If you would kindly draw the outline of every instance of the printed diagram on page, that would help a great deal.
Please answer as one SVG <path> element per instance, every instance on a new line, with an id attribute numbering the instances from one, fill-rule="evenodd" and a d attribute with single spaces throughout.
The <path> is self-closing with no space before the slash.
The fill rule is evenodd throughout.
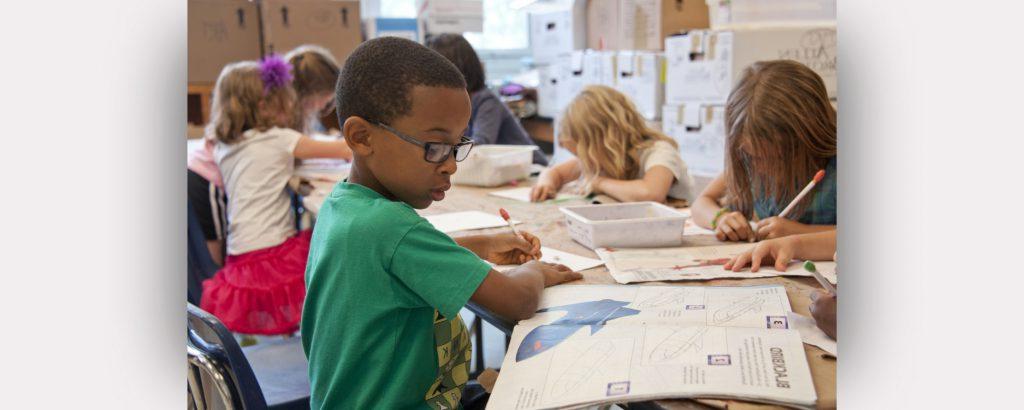
<path id="1" fill-rule="evenodd" d="M 751 272 L 748 267 L 738 272 L 726 271 L 723 266 L 733 258 L 754 246 L 752 243 L 716 246 L 664 248 L 625 249 L 613 248 L 600 248 L 595 251 L 605 263 L 614 279 L 620 283 L 674 280 L 706 280 L 724 278 L 751 278 L 781 276 L 813 276 L 803 269 L 798 261 L 793 261 L 784 272 L 776 271 L 771 264 L 763 264 L 758 272 Z M 819 270 L 830 282 L 835 283 L 835 263 L 827 261 L 816 262 Z"/>
<path id="2" fill-rule="evenodd" d="M 639 287 L 605 286 L 560 286 L 546 289 L 537 316 L 521 322 L 515 329 L 489 408 L 529 409 L 620 401 L 628 397 L 681 395 L 755 398 L 775 402 L 814 402 L 814 393 L 799 334 L 788 329 L 787 314 L 791 309 L 783 286 L 722 287 L 645 286 Z M 763 360 L 772 354 L 790 356 L 793 369 L 777 382 L 770 376 L 771 362 Z"/>

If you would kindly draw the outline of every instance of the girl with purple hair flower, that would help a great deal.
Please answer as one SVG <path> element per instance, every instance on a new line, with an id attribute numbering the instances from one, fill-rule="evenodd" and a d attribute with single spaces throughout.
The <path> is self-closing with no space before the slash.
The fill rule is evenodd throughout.
<path id="1" fill-rule="evenodd" d="M 285 188 L 292 175 L 296 158 L 343 158 L 349 152 L 343 141 L 316 141 L 289 127 L 295 124 L 296 93 L 292 86 L 291 65 L 279 57 L 271 56 L 260 62 L 241 62 L 228 65 L 222 71 L 215 86 L 208 132 L 215 140 L 214 157 L 222 175 L 227 198 L 227 255 L 224 267 L 203 284 L 202 308 L 216 316 L 233 332 L 260 335 L 290 334 L 297 330 L 305 292 L 304 275 L 311 231 L 297 231 L 290 197 Z"/>

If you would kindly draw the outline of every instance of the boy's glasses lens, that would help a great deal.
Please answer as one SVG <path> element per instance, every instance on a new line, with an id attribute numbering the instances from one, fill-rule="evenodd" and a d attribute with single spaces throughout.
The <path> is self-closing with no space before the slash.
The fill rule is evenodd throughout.
<path id="1" fill-rule="evenodd" d="M 473 143 L 467 143 L 469 144 L 461 145 L 456 147 L 455 155 L 455 159 L 458 163 L 464 160 L 468 157 L 471 150 L 473 146 Z"/>
<path id="2" fill-rule="evenodd" d="M 443 162 L 447 159 L 453 148 L 452 145 L 436 143 L 428 143 L 426 147 L 426 155 L 425 159 L 429 162 L 438 163 Z"/>

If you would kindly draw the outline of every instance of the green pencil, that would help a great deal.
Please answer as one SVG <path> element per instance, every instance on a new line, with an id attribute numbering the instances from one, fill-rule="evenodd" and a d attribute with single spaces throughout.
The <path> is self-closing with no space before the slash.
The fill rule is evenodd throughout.
<path id="1" fill-rule="evenodd" d="M 825 278 L 817 271 L 815 264 L 811 261 L 806 261 L 804 264 L 804 269 L 811 273 L 820 284 L 828 291 L 833 294 L 837 294 L 835 287 Z"/>

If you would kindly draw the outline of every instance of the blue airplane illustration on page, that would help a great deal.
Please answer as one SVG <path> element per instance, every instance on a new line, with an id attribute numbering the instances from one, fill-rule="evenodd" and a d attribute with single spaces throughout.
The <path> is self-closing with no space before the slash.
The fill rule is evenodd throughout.
<path id="1" fill-rule="evenodd" d="M 630 302 L 627 302 L 605 299 L 597 301 L 592 301 L 546 308 L 537 311 L 538 313 L 553 311 L 564 311 L 568 313 L 553 323 L 539 326 L 528 333 L 518 348 L 516 358 L 517 362 L 530 358 L 556 346 L 580 329 L 586 326 L 590 326 L 590 334 L 594 334 L 603 327 L 606 322 L 614 319 L 639 314 L 640 310 L 623 307 Z"/>

